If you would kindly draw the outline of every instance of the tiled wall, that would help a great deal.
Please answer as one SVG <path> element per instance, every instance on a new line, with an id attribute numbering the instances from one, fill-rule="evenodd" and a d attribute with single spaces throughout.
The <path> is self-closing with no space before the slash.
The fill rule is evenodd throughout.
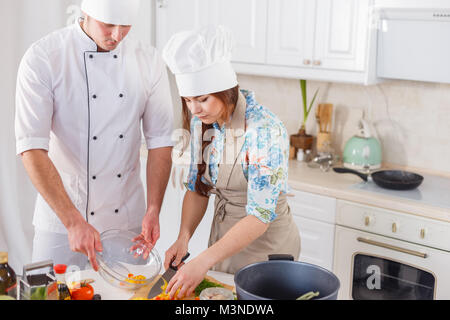
<path id="1" fill-rule="evenodd" d="M 363 114 L 373 125 L 383 148 L 383 161 L 395 164 L 445 172 L 450 173 L 450 85 L 446 84 L 405 81 L 388 81 L 372 86 L 368 86 L 349 84 L 308 81 L 308 99 L 312 98 L 316 88 L 320 90 L 316 101 L 333 103 L 335 107 L 332 135 L 333 139 L 333 146 L 337 152 L 341 154 L 346 141 L 356 132 L 358 120 Z M 274 111 L 284 122 L 290 134 L 297 133 L 302 119 L 302 109 L 300 85 L 298 80 L 240 75 L 239 82 L 242 88 L 250 89 L 255 92 L 257 101 Z M 307 128 L 308 133 L 316 136 L 318 129 L 316 124 L 314 110 L 308 119 Z"/>

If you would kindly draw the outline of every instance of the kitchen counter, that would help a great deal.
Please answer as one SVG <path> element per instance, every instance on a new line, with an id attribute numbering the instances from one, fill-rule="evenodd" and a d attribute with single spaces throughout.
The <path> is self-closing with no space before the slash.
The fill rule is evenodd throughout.
<path id="1" fill-rule="evenodd" d="M 85 270 L 79 271 L 66 275 L 67 279 L 93 279 L 96 281 L 91 284 L 96 294 L 100 294 L 103 300 L 129 300 L 135 293 L 135 291 L 131 291 L 120 289 L 111 285 L 104 280 L 100 275 L 92 269 Z M 212 277 L 221 282 L 229 285 L 234 286 L 234 275 L 221 272 L 213 271 L 209 271 L 207 274 Z"/>
<path id="2" fill-rule="evenodd" d="M 345 200 L 386 209 L 398 211 L 443 221 L 450 222 L 450 209 L 440 206 L 431 205 L 421 202 L 399 197 L 394 195 L 397 191 L 389 193 L 388 190 L 381 192 L 369 192 L 355 187 L 363 181 L 355 175 L 351 174 L 340 174 L 336 173 L 332 170 L 324 172 L 319 168 L 311 168 L 304 162 L 299 162 L 292 159 L 289 163 L 289 184 L 292 189 L 331 197 L 342 200 Z M 421 174 L 423 173 L 416 170 L 414 171 Z M 395 168 L 399 170 L 405 168 Z M 450 188 L 448 191 L 450 195 Z"/>

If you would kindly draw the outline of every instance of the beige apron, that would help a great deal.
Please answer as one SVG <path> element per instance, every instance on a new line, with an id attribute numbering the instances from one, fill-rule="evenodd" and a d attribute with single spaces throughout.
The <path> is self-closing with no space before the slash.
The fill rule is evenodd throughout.
<path id="1" fill-rule="evenodd" d="M 224 150 L 220 164 L 217 182 L 211 193 L 216 195 L 215 202 L 215 210 L 208 247 L 212 245 L 224 236 L 226 232 L 247 215 L 245 207 L 247 203 L 247 190 L 248 182 L 244 175 L 240 159 L 245 155 L 241 151 L 244 142 L 245 124 L 246 100 L 241 92 L 231 122 L 232 135 L 225 142 Z M 248 246 L 236 254 L 215 265 L 212 270 L 230 273 L 234 273 L 244 266 L 255 262 L 268 261 L 268 254 L 292 254 L 297 261 L 300 253 L 300 240 L 299 231 L 292 217 L 285 195 L 280 195 L 276 208 L 277 217 L 269 226 L 266 232 Z M 209 171 L 209 151 L 206 160 L 207 168 L 203 177 L 212 185 Z M 224 162 L 227 158 L 226 151 L 234 148 L 234 161 Z"/>

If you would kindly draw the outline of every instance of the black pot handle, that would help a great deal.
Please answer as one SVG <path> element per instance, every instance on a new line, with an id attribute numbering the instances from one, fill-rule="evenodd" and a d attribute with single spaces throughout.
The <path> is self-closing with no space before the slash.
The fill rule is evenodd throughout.
<path id="1" fill-rule="evenodd" d="M 288 254 L 269 254 L 268 257 L 269 261 L 274 260 L 283 260 L 294 261 L 294 257 L 292 255 Z"/>
<path id="2" fill-rule="evenodd" d="M 362 179 L 367 182 L 368 180 L 368 174 L 365 174 L 355 170 L 347 168 L 334 167 L 333 170 L 338 173 L 349 173 L 357 175 Z"/>

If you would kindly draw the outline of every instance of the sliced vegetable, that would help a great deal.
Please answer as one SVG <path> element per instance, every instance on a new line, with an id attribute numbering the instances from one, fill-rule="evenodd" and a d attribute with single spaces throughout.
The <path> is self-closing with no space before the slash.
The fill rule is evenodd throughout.
<path id="1" fill-rule="evenodd" d="M 207 288 L 212 287 L 222 287 L 223 289 L 223 286 L 219 284 L 212 282 L 206 279 L 204 279 L 196 288 L 194 291 L 195 292 L 195 296 L 199 296 L 202 291 Z"/>
<path id="2" fill-rule="evenodd" d="M 134 275 L 130 273 L 129 275 L 128 273 L 128 277 L 125 281 L 130 283 L 137 284 L 145 284 L 146 277 L 142 275 L 140 275 L 134 276 Z"/>
<path id="3" fill-rule="evenodd" d="M 162 293 L 155 297 L 150 300 L 179 300 L 178 297 L 178 293 L 179 295 L 180 288 L 178 289 L 177 290 L 174 296 L 175 297 L 170 298 L 170 294 L 165 292 L 168 285 L 167 281 L 163 278 L 164 283 L 162 287 L 161 285 Z"/>
<path id="4" fill-rule="evenodd" d="M 47 288 L 45 287 L 36 287 L 38 288 L 34 288 L 30 291 L 32 292 L 31 295 L 30 299 L 33 300 L 46 300 L 47 294 Z"/>
<path id="5" fill-rule="evenodd" d="M 319 292 L 318 291 L 316 292 L 311 291 L 309 292 L 304 294 L 296 299 L 297 300 L 309 300 L 315 297 L 319 296 Z"/>

